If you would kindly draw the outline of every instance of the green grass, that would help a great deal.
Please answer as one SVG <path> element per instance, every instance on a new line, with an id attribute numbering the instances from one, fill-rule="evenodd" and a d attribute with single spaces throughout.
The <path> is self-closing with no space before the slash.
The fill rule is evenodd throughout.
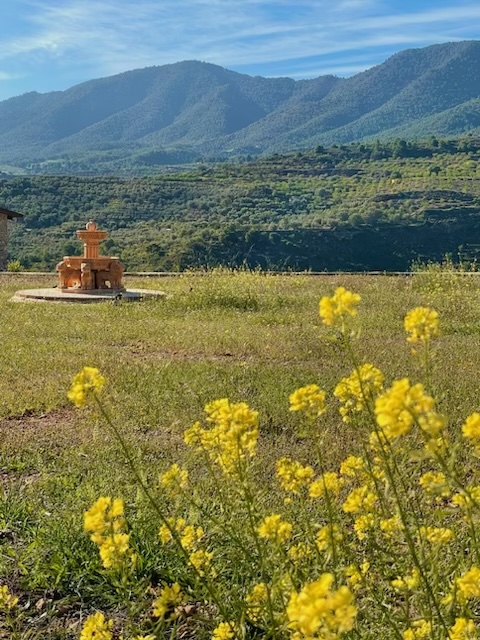
<path id="1" fill-rule="evenodd" d="M 110 597 L 90 543 L 82 530 L 82 513 L 100 495 L 122 495 L 129 504 L 137 503 L 137 516 L 144 532 L 154 527 L 116 443 L 94 409 L 75 410 L 65 398 L 73 375 L 86 365 L 98 367 L 107 379 L 104 400 L 113 420 L 132 447 L 137 464 L 152 483 L 172 462 L 188 460 L 191 455 L 182 442 L 183 431 L 201 417 L 205 403 L 224 396 L 235 402 L 246 402 L 260 412 L 262 464 L 256 471 L 259 484 L 267 490 L 276 460 L 284 454 L 311 463 L 313 454 L 298 429 L 298 418 L 288 410 L 288 397 L 297 387 L 316 382 L 331 395 L 338 380 L 352 370 L 320 321 L 317 301 L 341 284 L 361 295 L 359 359 L 373 363 L 385 372 L 387 381 L 407 375 L 420 377 L 420 371 L 405 340 L 402 322 L 407 311 L 418 304 L 431 304 L 440 312 L 442 331 L 434 361 L 433 388 L 439 391 L 440 410 L 456 420 L 449 427 L 457 430 L 465 416 L 479 408 L 477 380 L 480 362 L 479 286 L 474 275 L 466 286 L 463 277 L 449 275 L 448 287 L 443 273 L 431 270 L 420 277 L 352 276 L 271 276 L 246 272 L 185 273 L 182 277 L 128 281 L 128 287 L 160 288 L 168 294 L 166 299 L 141 303 L 80 305 L 10 302 L 14 290 L 54 284 L 43 279 L 4 275 L 0 280 L 0 324 L 2 331 L 0 365 L 0 575 L 19 594 L 26 613 L 23 632 L 29 624 L 40 637 L 76 638 L 79 616 L 94 607 L 115 609 L 120 604 Z M 336 411 L 329 409 L 322 419 L 325 465 L 336 465 L 357 446 L 356 436 L 342 424 Z M 146 561 L 140 573 L 151 578 L 156 550 L 139 540 Z M 171 569 L 164 565 L 159 574 L 166 575 Z"/>

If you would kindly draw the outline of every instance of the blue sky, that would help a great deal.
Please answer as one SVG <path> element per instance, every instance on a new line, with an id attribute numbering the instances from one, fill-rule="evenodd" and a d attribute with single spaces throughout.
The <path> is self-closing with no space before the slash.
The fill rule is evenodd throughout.
<path id="1" fill-rule="evenodd" d="M 480 38 L 480 2 L 475 0 L 122 0 L 0 0 L 0 100 L 27 92 L 61 90 L 90 79 L 108 76 L 131 69 L 195 59 L 214 63 L 236 71 L 253 75 L 310 78 L 325 74 L 349 76 L 378 64 L 397 51 L 444 42 Z"/>

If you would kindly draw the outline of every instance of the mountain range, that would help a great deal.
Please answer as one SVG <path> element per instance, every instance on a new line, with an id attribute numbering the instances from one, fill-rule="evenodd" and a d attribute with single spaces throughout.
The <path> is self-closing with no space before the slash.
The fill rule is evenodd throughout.
<path id="1" fill-rule="evenodd" d="M 32 92 L 0 102 L 0 163 L 19 166 L 58 159 L 128 157 L 147 164 L 190 160 L 198 158 L 281 152 L 363 140 L 424 137 L 429 135 L 448 136 L 480 131 L 480 41 L 463 41 L 401 51 L 373 68 L 345 79 L 329 75 L 307 80 L 255 77 L 231 71 L 209 63 L 190 61 L 130 71 L 110 77 L 88 81 L 66 90 L 43 94 Z"/>

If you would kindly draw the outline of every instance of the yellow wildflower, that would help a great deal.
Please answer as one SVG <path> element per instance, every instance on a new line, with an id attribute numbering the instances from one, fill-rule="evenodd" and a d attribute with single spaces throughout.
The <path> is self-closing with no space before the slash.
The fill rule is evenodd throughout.
<path id="1" fill-rule="evenodd" d="M 399 577 L 391 581 L 392 588 L 393 586 L 397 591 L 412 590 L 418 587 L 420 583 L 420 574 L 417 568 L 414 568 L 411 573 L 407 574 L 403 577 Z"/>
<path id="2" fill-rule="evenodd" d="M 106 536 L 118 532 L 125 526 L 124 511 L 124 503 L 122 499 L 118 498 L 113 499 L 110 497 L 100 497 L 92 506 L 91 508 L 84 513 L 84 527 L 85 531 L 90 533 L 90 539 L 98 545 L 102 544 Z"/>
<path id="3" fill-rule="evenodd" d="M 280 514 L 273 514 L 269 516 L 266 516 L 259 526 L 257 530 L 260 537 L 280 544 L 288 540 L 292 534 L 292 524 L 282 520 Z"/>
<path id="4" fill-rule="evenodd" d="M 426 343 L 438 335 L 439 327 L 438 312 L 432 309 L 427 307 L 417 307 L 409 312 L 405 317 L 404 322 L 404 326 L 408 335 L 407 342 L 415 344 L 419 342 Z"/>
<path id="5" fill-rule="evenodd" d="M 360 295 L 351 292 L 342 287 L 338 287 L 335 291 L 333 297 L 322 297 L 319 304 L 319 314 L 324 324 L 328 326 L 333 326 L 339 318 L 344 323 L 346 316 L 354 316 L 358 313 L 356 307 L 361 299 Z"/>
<path id="6" fill-rule="evenodd" d="M 294 591 L 291 595 L 286 610 L 289 629 L 307 638 L 318 637 L 332 638 L 353 628 L 357 611 L 353 603 L 355 598 L 347 586 L 342 586 L 334 591 L 330 590 L 334 580 L 333 574 L 325 573 L 317 581 L 306 584 L 299 593 Z"/>
<path id="7" fill-rule="evenodd" d="M 383 389 L 384 376 L 380 370 L 372 365 L 367 363 L 352 372 L 349 376 L 342 379 L 337 385 L 334 391 L 334 395 L 339 399 L 342 405 L 339 409 L 345 423 L 351 422 L 352 415 L 363 411 L 366 409 L 368 401 L 373 400 Z"/>
<path id="8" fill-rule="evenodd" d="M 314 471 L 312 467 L 308 466 L 303 466 L 298 462 L 285 457 L 277 461 L 277 475 L 281 488 L 292 493 L 298 494 L 301 488 L 309 486 L 314 476 Z"/>
<path id="9" fill-rule="evenodd" d="M 314 384 L 311 384 L 300 388 L 293 392 L 289 397 L 290 407 L 290 411 L 304 411 L 309 418 L 316 418 L 323 414 L 326 410 L 325 403 L 325 399 L 326 393 L 320 389 L 318 385 Z"/>
<path id="10" fill-rule="evenodd" d="M 473 620 L 469 620 L 463 617 L 461 618 L 456 618 L 455 623 L 449 630 L 449 640 L 476 640 L 478 637 L 476 630 L 476 626 Z"/>
<path id="11" fill-rule="evenodd" d="M 170 619 L 175 616 L 174 609 L 184 602 L 185 597 L 181 590 L 180 584 L 176 582 L 171 585 L 166 585 L 162 590 L 156 599 L 153 604 L 153 615 L 158 618 L 162 619 L 165 618 L 168 612 L 172 612 L 169 617 Z"/>
<path id="12" fill-rule="evenodd" d="M 98 369 L 93 367 L 84 367 L 79 373 L 74 376 L 70 389 L 67 395 L 68 398 L 78 407 L 84 406 L 90 394 L 96 395 L 101 391 L 105 383 L 105 378 L 100 374 Z"/>
<path id="13" fill-rule="evenodd" d="M 235 637 L 234 624 L 233 622 L 222 622 L 213 631 L 211 640 L 230 640 Z"/>
<path id="14" fill-rule="evenodd" d="M 480 503 L 480 485 L 466 486 L 462 491 L 457 493 L 452 496 L 452 504 L 459 507 L 467 508 L 473 506 L 473 505 L 478 506 Z"/>
<path id="15" fill-rule="evenodd" d="M 218 464 L 226 474 L 233 474 L 238 468 L 239 462 L 256 454 L 256 446 L 258 438 L 258 412 L 250 409 L 246 403 L 230 403 L 228 399 L 221 399 L 206 405 L 207 422 L 211 424 L 211 428 L 203 429 L 198 422 L 185 432 L 184 439 L 186 444 L 205 451 L 213 462 Z"/>
<path id="16" fill-rule="evenodd" d="M 246 596 L 247 612 L 249 617 L 253 622 L 257 622 L 261 617 L 263 611 L 264 611 L 268 598 L 268 590 L 265 583 L 257 583 L 252 589 L 250 593 Z"/>
<path id="17" fill-rule="evenodd" d="M 343 478 L 339 477 L 337 473 L 333 472 L 327 472 L 311 484 L 309 488 L 309 494 L 311 498 L 319 498 L 324 497 L 326 491 L 330 494 L 337 496 L 339 493 L 344 483 Z"/>
<path id="18" fill-rule="evenodd" d="M 9 590 L 7 585 L 2 585 L 0 588 L 0 610 L 5 609 L 9 610 L 13 608 L 18 604 L 19 598 L 10 594 Z"/>
<path id="19" fill-rule="evenodd" d="M 106 620 L 104 614 L 98 611 L 97 613 L 90 615 L 86 620 L 82 627 L 80 635 L 80 640 L 112 640 L 113 634 L 111 630 L 113 627 L 113 620 Z"/>
<path id="20" fill-rule="evenodd" d="M 99 552 L 104 568 L 118 568 L 122 567 L 127 556 L 132 557 L 129 553 L 129 534 L 119 533 L 114 533 L 113 535 L 107 536 L 99 546 Z"/>
<path id="21" fill-rule="evenodd" d="M 472 439 L 480 439 L 480 414 L 476 412 L 468 416 L 462 428 L 462 433 L 465 438 Z"/>
<path id="22" fill-rule="evenodd" d="M 359 566 L 352 564 L 347 566 L 344 570 L 344 572 L 348 586 L 352 588 L 355 591 L 359 591 L 361 584 L 369 570 L 370 564 L 367 560 Z"/>
<path id="23" fill-rule="evenodd" d="M 334 525 L 329 524 L 322 527 L 317 533 L 315 542 L 317 547 L 320 551 L 331 551 L 335 543 L 342 541 L 343 537 L 339 528 L 338 525 L 332 524 Z"/>
<path id="24" fill-rule="evenodd" d="M 356 518 L 354 522 L 354 529 L 357 536 L 359 540 L 365 539 L 367 534 L 366 532 L 373 529 L 375 525 L 375 517 L 371 514 L 364 514 Z"/>
<path id="25" fill-rule="evenodd" d="M 434 545 L 441 545 L 446 544 L 451 541 L 454 537 L 454 533 L 451 529 L 445 528 L 427 527 L 423 526 L 419 528 L 419 533 L 421 537 L 426 539 L 429 542 Z"/>
<path id="26" fill-rule="evenodd" d="M 377 495 L 372 491 L 371 491 L 367 485 L 363 485 L 355 489 L 350 492 L 342 506 L 344 513 L 358 513 L 362 511 L 367 513 L 372 511 L 377 500 Z"/>
<path id="27" fill-rule="evenodd" d="M 366 467 L 364 460 L 361 458 L 353 455 L 349 455 L 341 464 L 340 469 L 340 473 L 348 477 L 354 477 L 359 476 L 360 473 L 365 471 Z"/>
<path id="28" fill-rule="evenodd" d="M 402 530 L 402 523 L 398 515 L 390 518 L 385 519 L 381 519 L 379 524 L 381 530 L 387 538 L 391 538 L 397 533 Z"/>
<path id="29" fill-rule="evenodd" d="M 209 569 L 211 564 L 211 561 L 213 557 L 213 553 L 207 551 L 203 549 L 199 549 L 199 550 L 192 552 L 189 557 L 189 563 L 201 574 L 199 575 L 204 575 L 204 570 Z"/>
<path id="30" fill-rule="evenodd" d="M 149 634 L 147 635 L 139 635 L 135 636 L 129 640 L 156 640 L 155 636 Z"/>
<path id="31" fill-rule="evenodd" d="M 204 535 L 204 531 L 202 527 L 195 527 L 192 525 L 187 525 L 182 529 L 182 534 L 180 538 L 180 543 L 183 548 L 189 551 L 193 549 L 197 542 L 201 540 Z"/>
<path id="32" fill-rule="evenodd" d="M 158 535 L 162 544 L 167 544 L 173 540 L 173 537 L 171 531 L 168 527 L 168 526 L 164 524 L 160 526 L 159 530 Z"/>
<path id="33" fill-rule="evenodd" d="M 446 497 L 450 495 L 450 491 L 447 484 L 446 476 L 441 472 L 428 471 L 419 478 L 419 484 L 427 494 L 436 495 Z"/>
<path id="34" fill-rule="evenodd" d="M 389 440 L 393 440 L 400 436 L 408 433 L 416 421 L 420 427 L 429 437 L 437 437 L 445 425 L 444 418 L 434 411 L 435 403 L 434 399 L 426 394 L 422 383 L 411 386 L 408 379 L 404 378 L 393 383 L 387 391 L 376 399 L 375 406 L 375 411 L 377 423 L 382 430 L 383 435 Z"/>
<path id="35" fill-rule="evenodd" d="M 462 576 L 456 579 L 457 588 L 462 596 L 466 599 L 476 598 L 480 597 L 480 568 L 474 566 Z"/>
<path id="36" fill-rule="evenodd" d="M 415 640 L 420 639 L 429 638 L 432 630 L 431 622 L 421 619 L 413 622 L 411 628 L 407 629 L 403 634 L 404 640 Z"/>
<path id="37" fill-rule="evenodd" d="M 287 554 L 290 559 L 293 563 L 309 556 L 312 554 L 312 550 L 309 545 L 303 542 L 299 542 L 298 544 L 291 546 L 288 550 Z"/>
<path id="38" fill-rule="evenodd" d="M 188 483 L 188 471 L 183 469 L 177 464 L 175 463 L 164 473 L 160 477 L 160 486 L 166 489 L 169 489 L 174 491 L 180 489 L 185 489 Z"/>

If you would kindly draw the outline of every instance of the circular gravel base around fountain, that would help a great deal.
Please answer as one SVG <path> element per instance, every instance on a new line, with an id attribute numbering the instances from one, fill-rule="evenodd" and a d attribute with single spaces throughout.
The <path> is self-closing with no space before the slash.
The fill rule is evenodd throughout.
<path id="1" fill-rule="evenodd" d="M 109 290 L 85 291 L 63 291 L 57 288 L 39 288 L 37 289 L 18 290 L 10 300 L 16 302 L 51 302 L 74 303 L 87 303 L 110 302 L 116 303 L 127 302 L 138 302 L 149 299 L 158 299 L 166 297 L 166 292 L 144 289 L 131 289 L 121 292 L 117 292 Z"/>

